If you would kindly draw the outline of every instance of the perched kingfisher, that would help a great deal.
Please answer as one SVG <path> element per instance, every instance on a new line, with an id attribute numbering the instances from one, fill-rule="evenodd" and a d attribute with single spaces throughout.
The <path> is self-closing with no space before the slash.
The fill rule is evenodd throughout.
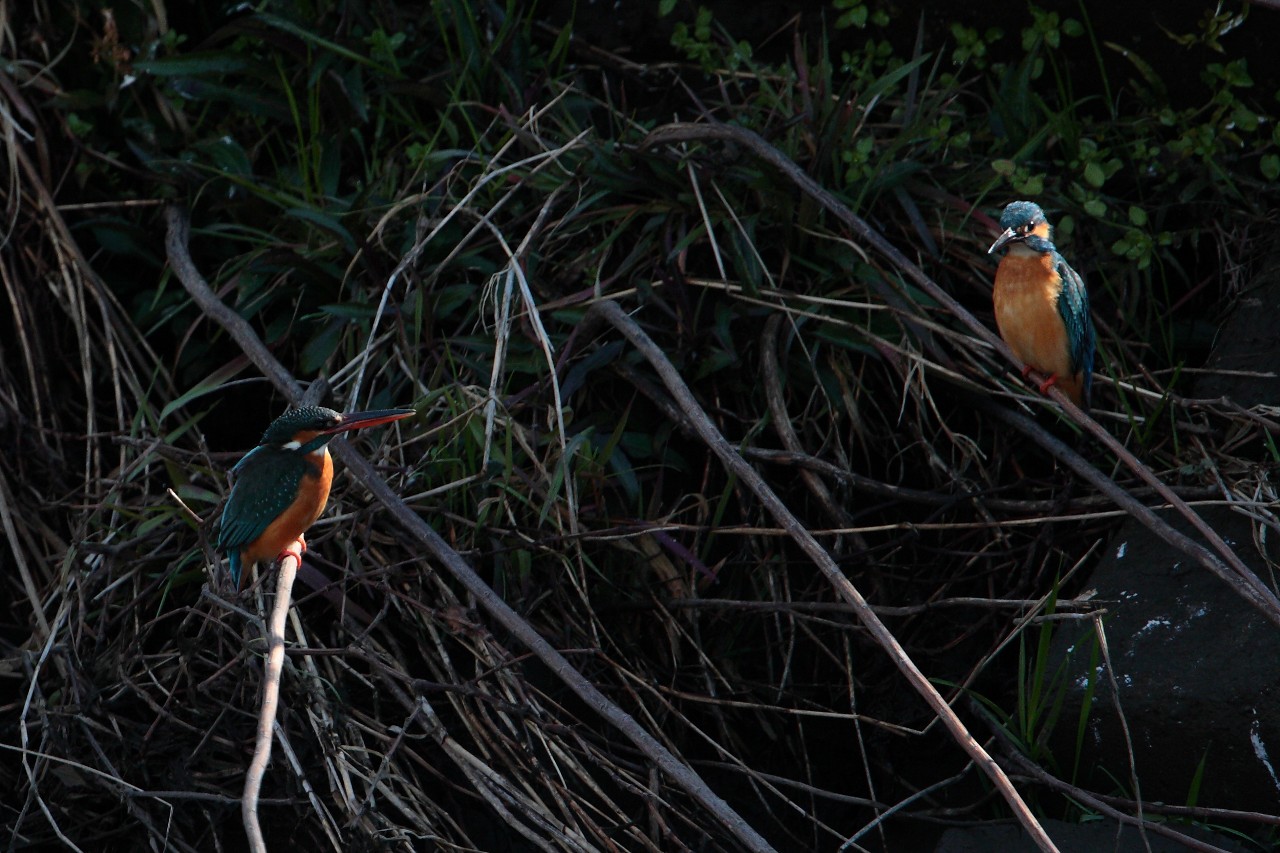
<path id="1" fill-rule="evenodd" d="M 326 505 L 333 477 L 333 463 L 326 444 L 341 432 L 393 422 L 414 414 L 413 409 L 388 409 L 346 414 L 315 406 L 288 411 L 270 424 L 257 447 L 244 456 L 231 470 L 236 479 L 221 518 L 216 547 L 228 554 L 231 579 L 238 589 L 243 567 L 273 561 L 314 523 Z"/>
<path id="2" fill-rule="evenodd" d="M 1051 238 L 1051 228 L 1040 206 L 1028 201 L 1014 201 L 1005 208 L 999 222 L 1003 232 L 988 250 L 989 254 L 1008 244 L 1009 250 L 997 267 L 993 293 L 995 316 L 999 332 L 1017 358 L 1025 363 L 1024 378 L 1034 369 L 1048 377 L 1040 386 L 1041 394 L 1056 383 L 1074 403 L 1087 411 L 1090 401 L 1095 348 L 1095 333 L 1090 314 L 1088 296 L 1083 280 L 1059 254 Z"/>

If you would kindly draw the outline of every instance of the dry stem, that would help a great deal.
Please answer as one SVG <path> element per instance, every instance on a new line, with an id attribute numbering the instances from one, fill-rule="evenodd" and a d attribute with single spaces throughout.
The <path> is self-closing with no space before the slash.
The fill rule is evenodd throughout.
<path id="1" fill-rule="evenodd" d="M 291 600 L 291 592 L 305 547 L 305 541 L 301 535 L 280 557 L 278 566 L 275 601 L 265 633 L 268 648 L 263 677 L 263 689 L 253 758 L 246 773 L 241 805 L 242 818 L 253 853 L 266 853 L 267 848 L 261 830 L 257 809 L 263 778 L 270 759 L 285 652 L 284 632 Z"/>

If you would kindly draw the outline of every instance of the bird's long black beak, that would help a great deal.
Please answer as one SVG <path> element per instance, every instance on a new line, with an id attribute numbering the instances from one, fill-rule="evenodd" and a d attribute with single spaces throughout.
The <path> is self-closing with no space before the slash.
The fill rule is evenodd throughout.
<path id="1" fill-rule="evenodd" d="M 998 237 L 988 250 L 988 255 L 1012 241 L 1019 238 L 1019 234 L 1012 228 L 1008 228 Z"/>
<path id="2" fill-rule="evenodd" d="M 323 431 L 322 434 L 335 434 L 351 430 L 376 426 L 402 419 L 415 414 L 415 410 L 402 408 L 375 410 L 357 413 L 343 414 L 339 424 Z"/>

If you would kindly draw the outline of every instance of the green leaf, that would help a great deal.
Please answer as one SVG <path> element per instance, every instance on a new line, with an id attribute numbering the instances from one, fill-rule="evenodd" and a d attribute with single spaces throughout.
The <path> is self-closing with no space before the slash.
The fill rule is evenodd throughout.
<path id="1" fill-rule="evenodd" d="M 240 87 L 217 84 L 195 77 L 177 77 L 170 83 L 175 92 L 185 99 L 195 101 L 212 101 L 224 103 L 251 115 L 261 116 L 279 121 L 289 121 L 291 115 L 286 105 L 278 98 L 265 96 Z"/>
<path id="2" fill-rule="evenodd" d="M 218 139 L 205 141 L 194 147 L 209 157 L 214 167 L 226 175 L 243 178 L 251 178 L 253 173 L 252 165 L 247 153 L 239 143 L 227 134 Z"/>
<path id="3" fill-rule="evenodd" d="M 1255 132 L 1259 126 L 1260 120 L 1257 114 L 1242 104 L 1237 104 L 1233 112 L 1232 120 L 1234 124 L 1242 130 L 1248 132 Z"/>
<path id="4" fill-rule="evenodd" d="M 196 399 L 210 393 L 221 390 L 224 385 L 233 377 L 249 365 L 249 359 L 244 356 L 239 356 L 211 373 L 189 390 L 166 405 L 160 412 L 159 420 L 163 420 L 175 411 Z"/>
<path id="5" fill-rule="evenodd" d="M 1194 773 L 1188 789 L 1186 800 L 1187 807 L 1194 808 L 1198 803 L 1207 763 L 1208 755 L 1207 747 L 1200 760 Z"/>
<path id="6" fill-rule="evenodd" d="M 258 13 L 257 19 L 268 26 L 290 34 L 307 43 L 359 64 L 367 66 L 392 79 L 397 79 L 402 76 L 397 70 L 348 48 L 332 40 L 324 38 L 309 30 L 302 27 L 283 17 L 268 13 Z"/>
<path id="7" fill-rule="evenodd" d="M 1247 62 L 1243 59 L 1238 59 L 1227 64 L 1224 70 L 1225 71 L 1224 78 L 1231 86 L 1240 87 L 1252 87 L 1253 81 L 1247 70 Z"/>
<path id="8" fill-rule="evenodd" d="M 1084 169 L 1084 180 L 1091 186 L 1095 188 L 1101 188 L 1105 182 L 1106 178 L 1103 167 L 1095 161 L 1087 164 Z"/>
<path id="9" fill-rule="evenodd" d="M 1023 194 L 1032 196 L 1039 195 L 1044 192 L 1044 175 L 1041 173 L 1033 175 L 1029 175 L 1022 179 L 1015 182 L 1015 189 Z"/>
<path id="10" fill-rule="evenodd" d="M 864 100 L 869 100 L 884 93 L 899 81 L 907 76 L 931 59 L 932 54 L 925 53 L 898 67 L 873 82 L 865 91 L 862 96 Z"/>
<path id="11" fill-rule="evenodd" d="M 216 504 L 222 499 L 221 495 L 204 488 L 189 484 L 178 485 L 175 491 L 186 503 L 203 503 L 211 506 Z"/>
<path id="12" fill-rule="evenodd" d="M 354 254 L 356 250 L 356 242 L 348 230 L 334 217 L 313 208 L 295 208 L 286 211 L 286 215 L 307 221 L 331 233 L 341 241 L 345 250 L 349 253 Z"/>
<path id="13" fill-rule="evenodd" d="M 377 310 L 375 306 L 361 303 L 338 303 L 321 305 L 319 311 L 331 316 L 350 321 L 360 321 L 372 319 L 376 314 Z"/>
<path id="14" fill-rule="evenodd" d="M 231 74 L 244 71 L 250 67 L 250 63 L 244 58 L 224 53 L 202 53 L 162 59 L 140 60 L 133 62 L 132 67 L 136 70 L 159 77 L 192 76 L 206 74 Z"/>
<path id="15" fill-rule="evenodd" d="M 68 127 L 75 136 L 82 138 L 87 137 L 92 133 L 95 128 L 95 124 L 82 118 L 79 114 L 73 112 L 67 114 L 67 121 Z"/>
<path id="16" fill-rule="evenodd" d="M 835 24 L 836 29 L 845 29 L 852 27 L 859 29 L 865 28 L 868 19 L 869 11 L 865 5 L 860 5 L 846 12 L 838 17 Z"/>
<path id="17" fill-rule="evenodd" d="M 317 374 L 324 365 L 332 356 L 339 346 L 343 329 L 345 324 L 335 321 L 330 323 L 306 344 L 300 356 L 300 365 L 303 373 L 309 375 Z"/>
<path id="18" fill-rule="evenodd" d="M 1269 181 L 1273 181 L 1280 177 L 1280 155 L 1274 154 L 1267 154 L 1262 156 L 1260 163 L 1260 169 L 1263 176 Z"/>

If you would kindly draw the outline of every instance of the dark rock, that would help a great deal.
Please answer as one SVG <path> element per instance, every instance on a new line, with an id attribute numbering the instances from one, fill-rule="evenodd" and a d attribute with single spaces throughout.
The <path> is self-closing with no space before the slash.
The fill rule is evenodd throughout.
<path id="1" fill-rule="evenodd" d="M 1128 754 L 1118 712 L 1128 721 L 1141 793 L 1146 800 L 1186 803 L 1200 761 L 1206 762 L 1198 805 L 1280 813 L 1280 639 L 1280 630 L 1206 569 L 1166 545 L 1136 521 L 1123 528 L 1091 579 L 1099 599 L 1108 601 L 1104 626 L 1119 694 L 1119 709 L 1105 672 L 1096 672 L 1097 689 L 1080 760 L 1082 786 L 1109 791 L 1120 785 L 1132 795 Z M 1280 380 L 1241 375 L 1248 372 L 1274 373 L 1280 360 L 1280 276 L 1274 263 L 1220 331 L 1209 369 L 1233 373 L 1210 373 L 1197 384 L 1197 397 L 1229 398 L 1243 407 L 1280 400 Z M 1096 639 L 1091 625 L 1080 623 L 1057 632 L 1048 673 L 1061 686 L 1059 666 L 1065 661 L 1069 680 L 1066 705 L 1054 734 L 1053 748 L 1061 767 L 1076 761 L 1076 722 L 1086 691 L 1090 658 Z M 1274 577 L 1258 546 L 1269 538 L 1267 529 L 1244 513 L 1217 506 L 1199 512 L 1261 579 L 1274 585 Z M 1266 482 L 1267 449 L 1259 442 L 1255 448 L 1232 449 L 1237 458 L 1256 451 L 1259 480 Z M 1269 531 L 1273 550 L 1277 536 Z"/>
<path id="2" fill-rule="evenodd" d="M 1280 809 L 1280 784 L 1275 775 L 1280 756 L 1280 707 L 1273 700 L 1280 685 L 1280 631 L 1218 578 L 1159 540 L 1136 522 L 1126 527 L 1092 577 L 1098 598 L 1109 602 L 1103 624 L 1121 704 L 1118 710 L 1106 671 L 1095 671 L 1096 692 L 1083 749 L 1082 768 L 1096 763 L 1106 772 L 1081 781 L 1087 786 L 1113 791 L 1108 775 L 1131 789 L 1127 751 L 1119 713 L 1128 721 L 1141 793 L 1145 799 L 1176 803 L 1187 802 L 1199 762 L 1206 761 L 1200 805 L 1274 812 Z M 1071 686 L 1054 744 L 1059 763 L 1068 767 L 1074 760 L 1076 726 L 1096 637 L 1091 623 L 1058 631 L 1048 671 L 1054 674 L 1066 657 Z M 1202 512 L 1202 517 L 1240 552 L 1252 539 L 1249 521 L 1225 509 Z"/>

